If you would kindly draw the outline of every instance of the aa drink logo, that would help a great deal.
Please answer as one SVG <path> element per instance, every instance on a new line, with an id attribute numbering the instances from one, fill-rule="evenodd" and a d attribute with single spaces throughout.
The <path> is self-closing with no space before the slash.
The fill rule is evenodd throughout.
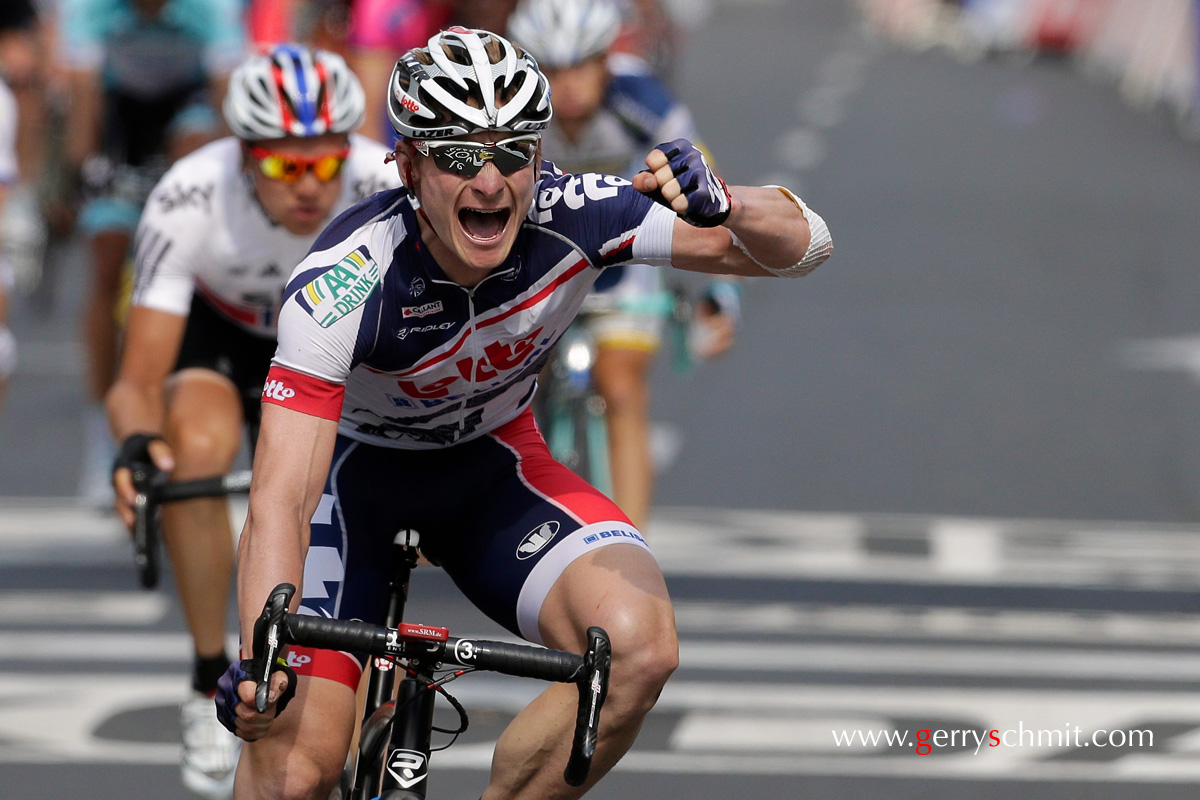
<path id="1" fill-rule="evenodd" d="M 298 304 L 323 327 L 327 328 L 359 307 L 379 283 L 380 274 L 378 266 L 364 245 L 359 247 L 299 290 L 295 296 Z"/>

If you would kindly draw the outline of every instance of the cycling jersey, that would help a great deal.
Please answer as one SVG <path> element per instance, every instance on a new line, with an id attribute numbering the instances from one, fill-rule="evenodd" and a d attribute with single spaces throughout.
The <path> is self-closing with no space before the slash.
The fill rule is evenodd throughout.
<path id="1" fill-rule="evenodd" d="M 296 235 L 271 222 L 255 197 L 251 180 L 242 172 L 243 158 L 240 141 L 231 137 L 207 145 L 177 162 L 158 183 L 148 200 L 138 228 L 135 259 L 138 272 L 132 304 L 183 316 L 188 314 L 195 291 L 219 314 L 253 335 L 273 337 L 283 288 L 292 269 L 302 260 L 318 234 Z M 376 192 L 401 185 L 395 167 L 384 163 L 386 147 L 356 134 L 350 136 L 351 152 L 341 172 L 342 190 L 333 212 L 337 214 Z"/>
<path id="2" fill-rule="evenodd" d="M 552 347 L 571 322 L 601 269 L 633 260 L 659 264 L 669 263 L 676 214 L 638 193 L 627 179 L 597 174 L 561 174 L 548 164 L 535 187 L 535 198 L 507 259 L 470 291 L 448 279 L 421 241 L 413 200 L 403 189 L 382 193 L 351 210 L 329 226 L 290 279 L 280 315 L 279 345 L 263 399 L 304 412 L 340 421 L 339 432 L 358 441 L 398 448 L 429 449 L 479 437 L 515 418 L 531 402 L 536 376 Z"/>

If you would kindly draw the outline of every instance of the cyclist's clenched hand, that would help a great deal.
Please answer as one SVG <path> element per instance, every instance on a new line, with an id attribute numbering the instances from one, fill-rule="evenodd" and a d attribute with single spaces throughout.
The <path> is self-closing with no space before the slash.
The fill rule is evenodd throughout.
<path id="1" fill-rule="evenodd" d="M 112 480 L 115 496 L 115 508 L 125 525 L 131 529 L 134 523 L 134 515 L 133 506 L 137 493 L 133 480 L 133 468 L 138 465 L 146 465 L 163 472 L 170 472 L 174 467 L 174 461 L 171 449 L 162 438 L 155 434 L 137 433 L 125 438 L 113 466 Z"/>
<path id="2" fill-rule="evenodd" d="M 262 671 L 258 659 L 245 659 L 232 663 L 219 682 L 215 700 L 217 717 L 226 728 L 245 741 L 252 742 L 261 738 L 267 733 L 278 714 L 282 712 L 295 694 L 297 681 L 294 671 L 285 664 L 278 663 L 273 665 L 269 682 L 268 705 L 263 713 L 257 712 L 255 700 L 257 686 L 255 677 Z"/>
<path id="3" fill-rule="evenodd" d="M 646 156 L 647 170 L 634 175 L 634 185 L 637 190 L 676 212 L 683 220 L 697 227 L 714 227 L 722 224 L 728 217 L 732 208 L 732 197 L 724 181 L 712 171 L 700 149 L 684 138 L 659 145 Z"/>

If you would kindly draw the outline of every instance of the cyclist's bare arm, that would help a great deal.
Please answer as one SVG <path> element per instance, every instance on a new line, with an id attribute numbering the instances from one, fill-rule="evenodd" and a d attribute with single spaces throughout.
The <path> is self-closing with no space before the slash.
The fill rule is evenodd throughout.
<path id="1" fill-rule="evenodd" d="M 116 381 L 105 398 L 110 425 L 115 441 L 119 442 L 136 433 L 161 433 L 165 414 L 164 387 L 176 360 L 186 325 L 186 317 L 158 310 L 134 306 L 130 311 L 124 341 L 122 358 Z M 130 470 L 122 468 L 114 473 L 117 511 L 127 526 L 133 524 L 133 505 L 135 494 Z M 169 447 L 162 440 L 149 444 L 149 452 L 159 470 L 169 471 L 175 467 Z"/>
<path id="2" fill-rule="evenodd" d="M 302 596 L 303 564 L 309 541 L 309 522 L 319 503 L 332 458 L 338 422 L 288 409 L 272 403 L 264 403 L 253 471 L 249 511 L 238 549 L 238 601 L 243 647 L 248 650 L 253 639 L 253 625 L 262 608 L 262 598 L 268 597 L 279 583 L 290 583 L 300 588 L 292 602 L 295 607 Z M 254 711 L 254 682 L 244 681 L 237 689 L 242 701 L 238 707 L 238 734 L 251 741 L 266 733 L 276 713 L 272 704 L 263 715 Z M 286 685 L 286 675 L 278 672 L 272 676 L 272 691 L 276 697 Z M 244 652 L 246 658 L 255 654 Z"/>
<path id="3" fill-rule="evenodd" d="M 729 186 L 731 198 L 729 217 L 718 227 L 696 228 L 679 219 L 674 224 L 672 263 L 676 267 L 696 272 L 760 277 L 772 274 L 763 265 L 779 270 L 786 270 L 801 261 L 808 253 L 812 232 L 803 212 L 791 195 L 775 187 Z M 646 162 L 651 171 L 634 175 L 634 188 L 647 193 L 658 189 L 677 214 L 687 210 L 687 202 L 663 153 L 655 148 L 647 157 Z M 739 248 L 730 236 L 731 231 L 742 242 Z"/>

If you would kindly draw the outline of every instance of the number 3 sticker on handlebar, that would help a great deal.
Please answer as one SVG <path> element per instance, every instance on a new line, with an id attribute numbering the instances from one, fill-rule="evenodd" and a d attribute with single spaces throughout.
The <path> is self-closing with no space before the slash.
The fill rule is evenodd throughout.
<path id="1" fill-rule="evenodd" d="M 455 646 L 455 657 L 462 663 L 466 664 L 474 661 L 477 654 L 477 648 L 470 640 L 459 640 Z"/>

